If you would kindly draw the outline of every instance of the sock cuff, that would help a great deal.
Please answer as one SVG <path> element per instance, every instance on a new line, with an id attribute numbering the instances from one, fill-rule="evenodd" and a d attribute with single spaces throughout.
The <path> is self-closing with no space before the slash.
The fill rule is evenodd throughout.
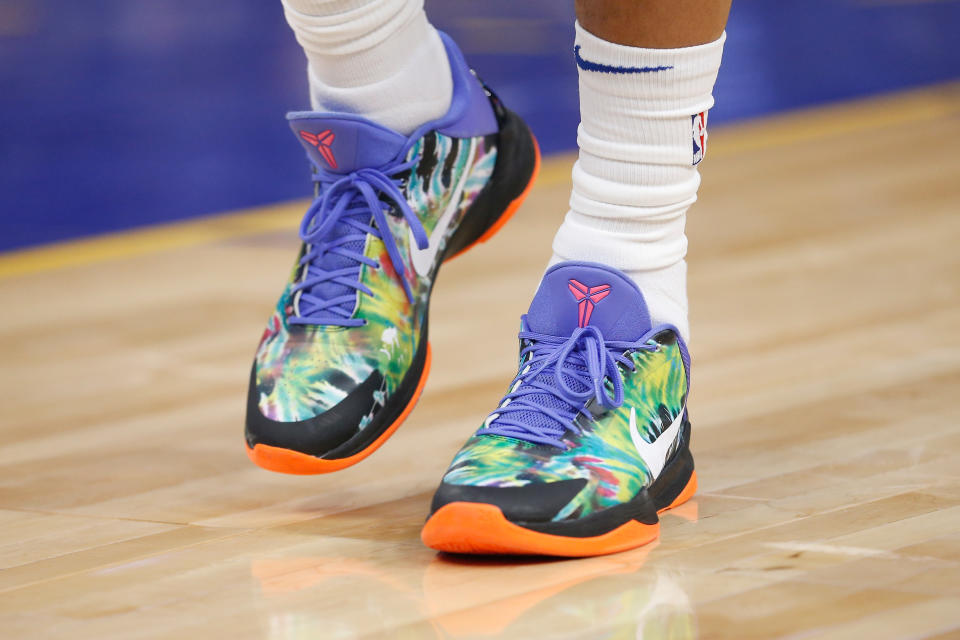
<path id="1" fill-rule="evenodd" d="M 305 48 L 321 48 L 328 56 L 346 56 L 367 50 L 386 40 L 409 24 L 418 14 L 423 15 L 423 0 L 283 0 L 286 19 L 297 35 L 298 39 Z"/>
<path id="2" fill-rule="evenodd" d="M 332 16 L 338 14 L 343 14 L 362 7 L 366 7 L 378 0 L 282 0 L 285 8 L 294 10 L 302 14 L 312 16 Z"/>
<path id="3" fill-rule="evenodd" d="M 708 110 L 713 104 L 712 91 L 720 65 L 726 35 L 725 31 L 716 41 L 690 47 L 671 49 L 652 49 L 616 44 L 595 36 L 576 22 L 575 56 L 581 83 L 590 88 L 594 85 L 601 94 L 633 100 L 635 110 L 655 112 L 661 117 L 689 115 Z M 610 82 L 611 77 L 632 78 L 639 74 L 644 75 L 644 82 Z"/>

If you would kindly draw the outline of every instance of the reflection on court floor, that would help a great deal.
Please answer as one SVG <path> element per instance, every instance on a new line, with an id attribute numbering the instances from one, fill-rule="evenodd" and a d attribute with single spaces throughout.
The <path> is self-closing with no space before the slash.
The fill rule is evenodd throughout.
<path id="1" fill-rule="evenodd" d="M 420 571 L 410 572 L 406 566 L 395 568 L 372 557 L 264 557 L 251 560 L 251 575 L 259 582 L 267 637 L 271 640 L 346 639 L 358 636 L 450 640 L 494 638 L 557 639 L 569 638 L 675 640 L 697 637 L 696 615 L 679 579 L 672 570 L 647 566 L 647 559 L 657 546 L 656 542 L 632 552 L 582 561 L 511 558 L 476 558 L 439 554 Z M 350 604 L 339 610 L 317 609 L 311 603 L 347 597 Z M 696 501 L 679 510 L 681 517 L 696 519 Z"/>

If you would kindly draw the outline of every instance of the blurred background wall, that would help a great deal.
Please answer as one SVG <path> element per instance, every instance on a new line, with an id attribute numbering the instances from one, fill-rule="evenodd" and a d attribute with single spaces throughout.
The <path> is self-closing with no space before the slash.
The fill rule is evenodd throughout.
<path id="1" fill-rule="evenodd" d="M 0 251 L 308 196 L 308 168 L 284 121 L 284 112 L 306 107 L 305 61 L 284 21 L 279 0 L 0 0 Z M 710 115 L 711 126 L 787 110 L 960 78 L 960 0 L 734 0 L 723 67 L 716 88 L 717 105 Z M 576 71 L 572 57 L 572 0 L 427 0 L 433 22 L 456 37 L 474 67 L 511 108 L 528 118 L 546 153 L 574 150 L 578 119 Z"/>

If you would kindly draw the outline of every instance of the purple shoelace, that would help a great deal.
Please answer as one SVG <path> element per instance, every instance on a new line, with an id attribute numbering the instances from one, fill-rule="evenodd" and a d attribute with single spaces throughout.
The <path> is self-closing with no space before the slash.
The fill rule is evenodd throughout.
<path id="1" fill-rule="evenodd" d="M 381 239 L 394 269 L 400 277 L 409 300 L 413 301 L 413 293 L 405 276 L 407 271 L 397 243 L 388 226 L 387 209 L 392 202 L 406 221 L 419 248 L 427 248 L 429 241 L 423 225 L 408 203 L 402 189 L 403 184 L 398 175 L 414 166 L 419 158 L 381 168 L 363 168 L 345 175 L 335 174 L 319 169 L 313 180 L 318 185 L 316 197 L 304 216 L 300 229 L 300 236 L 307 248 L 299 263 L 303 270 L 300 279 L 293 289 L 293 313 L 289 319 L 291 325 L 330 325 L 348 327 L 363 326 L 367 320 L 352 317 L 358 291 L 370 296 L 374 293 L 360 281 L 361 264 L 380 269 L 379 262 L 364 255 L 367 233 Z"/>
<path id="2" fill-rule="evenodd" d="M 601 330 L 593 325 L 577 329 L 567 338 L 521 330 L 519 337 L 524 345 L 520 353 L 521 368 L 499 406 L 488 418 L 478 435 L 499 435 L 538 444 L 550 445 L 563 449 L 569 448 L 562 438 L 567 431 L 581 432 L 575 421 L 579 414 L 592 421 L 595 417 L 585 406 L 593 398 L 606 411 L 623 405 L 623 381 L 618 363 L 633 371 L 636 367 L 628 355 L 629 350 L 657 351 L 660 346 L 647 335 L 635 342 L 605 340 Z"/>

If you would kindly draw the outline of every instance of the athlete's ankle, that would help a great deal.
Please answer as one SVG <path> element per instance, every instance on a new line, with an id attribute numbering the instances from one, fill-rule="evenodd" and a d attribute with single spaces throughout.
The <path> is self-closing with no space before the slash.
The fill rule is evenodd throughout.
<path id="1" fill-rule="evenodd" d="M 584 260 L 606 264 L 627 273 L 643 291 L 655 323 L 674 324 L 685 339 L 688 335 L 685 258 L 687 247 L 685 227 L 687 209 L 695 202 L 700 181 L 698 165 L 705 155 L 707 110 L 713 105 L 712 90 L 722 54 L 723 37 L 709 44 L 681 49 L 657 50 L 625 46 L 605 41 L 577 26 L 576 55 L 580 78 L 581 124 L 578 134 L 579 157 L 573 171 L 573 190 L 568 213 L 553 242 L 553 263 L 565 260 Z"/>
<path id="2" fill-rule="evenodd" d="M 438 33 L 428 21 L 423 10 L 423 0 L 283 0 L 287 19 L 307 55 L 312 107 L 318 111 L 356 113 L 408 136 L 423 123 L 441 117 L 449 109 L 453 86 L 447 54 Z"/>

